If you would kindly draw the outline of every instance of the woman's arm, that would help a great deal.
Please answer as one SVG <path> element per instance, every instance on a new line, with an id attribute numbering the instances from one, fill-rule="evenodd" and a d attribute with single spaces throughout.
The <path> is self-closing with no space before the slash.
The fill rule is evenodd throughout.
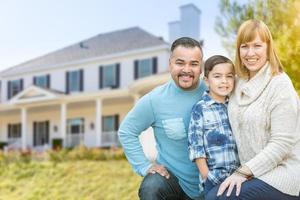
<path id="1" fill-rule="evenodd" d="M 247 162 L 238 170 L 224 181 L 220 186 L 217 195 L 222 195 L 224 191 L 228 188 L 227 195 L 228 197 L 230 195 L 235 185 L 236 187 L 236 195 L 239 195 L 242 183 L 253 176 L 258 177 L 267 172 L 275 168 L 291 151 L 295 144 L 297 135 L 296 129 L 297 121 L 299 113 L 299 100 L 291 84 L 281 84 L 280 87 L 277 87 L 274 97 L 270 102 L 271 113 L 270 117 L 271 123 L 271 131 L 270 138 L 265 147 L 262 151 L 253 158 Z"/>
<path id="2" fill-rule="evenodd" d="M 262 151 L 253 158 L 244 164 L 251 170 L 254 176 L 258 177 L 278 166 L 278 165 L 291 151 L 295 144 L 297 135 L 296 130 L 297 121 L 298 115 L 298 106 L 299 100 L 295 92 L 293 87 L 289 84 L 280 84 L 281 87 L 277 87 L 277 91 L 276 91 L 273 99 L 269 102 L 271 110 L 270 115 L 270 125 L 271 123 L 270 137 L 266 145 Z"/>

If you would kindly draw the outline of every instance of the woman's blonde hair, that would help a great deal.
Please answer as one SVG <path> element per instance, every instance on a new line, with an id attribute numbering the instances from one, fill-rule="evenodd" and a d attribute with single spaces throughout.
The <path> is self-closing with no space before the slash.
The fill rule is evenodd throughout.
<path id="1" fill-rule="evenodd" d="M 239 77 L 245 78 L 249 78 L 249 71 L 244 65 L 241 60 L 240 55 L 240 48 L 241 44 L 253 41 L 257 35 L 257 33 L 262 41 L 267 43 L 267 60 L 268 60 L 271 67 L 271 71 L 273 76 L 283 71 L 283 67 L 278 56 L 274 47 L 274 42 L 271 33 L 269 29 L 265 23 L 259 20 L 252 19 L 246 21 L 242 23 L 238 31 L 236 43 L 235 67 L 236 72 Z"/>

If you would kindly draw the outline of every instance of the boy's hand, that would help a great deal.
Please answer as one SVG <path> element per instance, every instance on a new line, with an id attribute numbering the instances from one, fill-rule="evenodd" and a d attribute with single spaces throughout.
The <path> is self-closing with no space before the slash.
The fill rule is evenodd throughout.
<path id="1" fill-rule="evenodd" d="M 170 176 L 170 175 L 165 167 L 162 165 L 153 164 L 149 169 L 148 172 L 149 173 L 153 174 L 158 173 L 162 176 L 168 179 Z"/>

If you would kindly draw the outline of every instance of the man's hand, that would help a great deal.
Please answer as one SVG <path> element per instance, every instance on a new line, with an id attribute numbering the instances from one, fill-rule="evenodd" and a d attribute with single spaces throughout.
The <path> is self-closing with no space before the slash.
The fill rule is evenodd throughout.
<path id="1" fill-rule="evenodd" d="M 170 176 L 170 175 L 165 167 L 162 165 L 153 164 L 148 171 L 148 173 L 149 173 L 153 174 L 158 173 L 162 176 L 168 179 Z"/>
<path id="2" fill-rule="evenodd" d="M 217 196 L 221 196 L 227 188 L 228 188 L 226 196 L 230 196 L 231 193 L 235 186 L 236 186 L 236 196 L 239 196 L 241 189 L 241 187 L 242 183 L 246 181 L 248 179 L 236 173 L 233 173 L 232 175 L 226 178 L 220 186 L 218 191 Z"/>

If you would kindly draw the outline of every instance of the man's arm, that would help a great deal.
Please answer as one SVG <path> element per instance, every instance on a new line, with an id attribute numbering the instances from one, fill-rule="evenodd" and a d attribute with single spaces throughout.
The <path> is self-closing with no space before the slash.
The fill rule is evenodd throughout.
<path id="1" fill-rule="evenodd" d="M 140 175 L 145 176 L 152 164 L 146 157 L 143 151 L 141 144 L 139 140 L 139 135 L 145 130 L 151 126 L 154 122 L 154 116 L 152 107 L 151 103 L 150 94 L 148 94 L 141 98 L 131 111 L 130 111 L 122 122 L 118 131 L 119 139 L 124 149 L 126 157 L 132 166 L 134 171 Z"/>

